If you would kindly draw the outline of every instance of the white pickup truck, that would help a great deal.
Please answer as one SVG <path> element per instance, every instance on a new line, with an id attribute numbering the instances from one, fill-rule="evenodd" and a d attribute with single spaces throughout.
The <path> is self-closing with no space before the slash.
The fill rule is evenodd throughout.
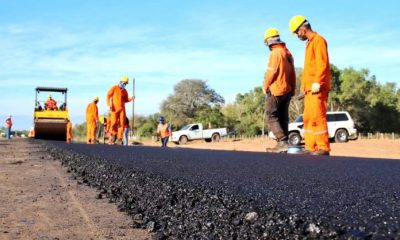
<path id="1" fill-rule="evenodd" d="M 227 136 L 227 128 L 209 129 L 203 130 L 203 125 L 200 123 L 194 123 L 196 124 L 191 124 L 184 126 L 181 130 L 172 132 L 171 141 L 177 144 L 185 144 L 189 141 L 194 140 L 204 139 L 207 142 L 218 142 L 221 138 L 222 137 Z"/>

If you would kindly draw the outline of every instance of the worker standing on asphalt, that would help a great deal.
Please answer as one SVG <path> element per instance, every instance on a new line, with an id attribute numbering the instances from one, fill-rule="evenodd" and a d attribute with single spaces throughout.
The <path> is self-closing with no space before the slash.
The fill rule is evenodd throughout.
<path id="1" fill-rule="evenodd" d="M 96 132 L 97 122 L 99 118 L 98 113 L 98 109 L 97 104 L 99 100 L 100 99 L 96 96 L 90 104 L 88 104 L 86 111 L 87 134 L 87 143 L 90 144 L 95 144 L 96 142 Z"/>
<path id="2" fill-rule="evenodd" d="M 107 94 L 106 100 L 107 104 L 110 108 L 111 116 L 111 139 L 110 144 L 114 144 L 118 136 L 118 142 L 122 143 L 123 129 L 125 122 L 126 114 L 125 107 L 125 103 L 132 101 L 136 98 L 134 97 L 129 97 L 126 89 L 125 88 L 129 81 L 129 77 L 125 76 L 121 78 L 121 79 L 118 85 L 111 87 Z"/>
<path id="3" fill-rule="evenodd" d="M 67 122 L 66 135 L 66 141 L 67 143 L 71 143 L 72 141 L 72 124 L 70 120 L 68 118 Z"/>
<path id="4" fill-rule="evenodd" d="M 330 67 L 326 40 L 316 32 L 313 31 L 310 24 L 304 16 L 298 15 L 291 18 L 289 25 L 290 31 L 296 34 L 300 40 L 304 41 L 308 40 L 306 46 L 304 69 L 301 84 L 301 92 L 305 94 L 303 120 L 304 124 L 305 152 L 315 155 L 329 155 L 330 151 L 326 112 L 327 112 L 327 102 L 330 89 Z"/>
<path id="5" fill-rule="evenodd" d="M 266 109 L 268 125 L 276 138 L 278 144 L 273 148 L 267 148 L 267 152 L 287 152 L 288 148 L 288 134 L 289 112 L 289 106 L 291 98 L 295 94 L 296 80 L 294 62 L 293 58 L 285 43 L 281 41 L 278 30 L 274 28 L 270 28 L 266 30 L 264 37 L 264 43 L 270 48 L 270 55 L 263 85 L 263 91 L 266 95 Z"/>
<path id="6" fill-rule="evenodd" d="M 168 144 L 169 137 L 171 134 L 171 128 L 169 124 L 164 122 L 166 121 L 165 120 L 163 116 L 160 116 L 159 123 L 157 127 L 157 135 L 161 137 L 162 148 L 163 147 L 167 147 L 167 142 Z"/>
<path id="7" fill-rule="evenodd" d="M 129 132 L 130 129 L 129 120 L 126 116 L 125 118 L 125 121 L 123 133 L 123 144 L 126 146 L 128 146 Z"/>
<path id="8" fill-rule="evenodd" d="M 11 139 L 11 134 L 12 122 L 12 118 L 11 114 L 6 118 L 5 122 L 6 132 L 6 137 L 7 139 Z"/>

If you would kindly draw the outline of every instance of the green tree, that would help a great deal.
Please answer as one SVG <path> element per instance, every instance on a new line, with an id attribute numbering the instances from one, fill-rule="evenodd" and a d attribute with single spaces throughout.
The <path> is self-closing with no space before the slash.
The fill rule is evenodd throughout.
<path id="1" fill-rule="evenodd" d="M 175 85 L 173 94 L 169 95 L 167 99 L 162 102 L 160 107 L 161 109 L 161 113 L 169 119 L 177 126 L 183 126 L 183 125 L 194 121 L 195 118 L 198 111 L 211 110 L 215 107 L 221 106 L 224 102 L 224 98 L 220 95 L 214 90 L 209 87 L 204 80 L 191 79 L 187 79 L 181 81 Z"/>

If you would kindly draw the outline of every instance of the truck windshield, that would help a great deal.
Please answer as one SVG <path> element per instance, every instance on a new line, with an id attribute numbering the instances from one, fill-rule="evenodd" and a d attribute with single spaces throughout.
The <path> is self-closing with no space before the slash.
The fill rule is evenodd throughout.
<path id="1" fill-rule="evenodd" d="M 303 122 L 303 118 L 302 115 L 299 115 L 295 120 L 295 122 L 300 123 L 298 122 Z"/>
<path id="2" fill-rule="evenodd" d="M 181 129 L 179 130 L 188 130 L 191 126 L 192 125 L 187 125 L 185 126 Z"/>

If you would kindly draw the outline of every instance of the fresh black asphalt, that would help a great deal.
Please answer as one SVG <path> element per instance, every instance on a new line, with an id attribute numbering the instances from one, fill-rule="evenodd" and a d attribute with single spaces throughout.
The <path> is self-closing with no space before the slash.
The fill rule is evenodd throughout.
<path id="1" fill-rule="evenodd" d="M 375 239 L 390 238 L 400 240 L 400 161 L 395 160 L 299 155 L 229 151 L 203 150 L 180 148 L 166 148 L 135 146 L 124 147 L 120 146 L 73 144 L 56 143 L 51 143 L 58 148 L 96 159 L 103 159 L 106 163 L 117 166 L 123 169 L 148 174 L 196 188 L 209 190 L 245 202 L 253 208 L 264 222 L 260 223 L 263 229 L 259 236 L 238 234 L 229 235 L 232 239 L 244 237 L 249 239 L 256 238 L 305 238 L 315 237 Z M 302 227 L 301 231 L 274 229 L 278 225 L 283 226 L 292 224 L 291 228 Z M 270 220 L 275 216 L 268 211 L 276 213 L 285 221 L 271 224 Z M 227 235 L 215 233 L 210 235 L 202 235 L 202 238 L 217 239 Z M 160 237 L 170 238 L 182 236 L 170 232 Z M 292 218 L 300 220 L 294 224 L 290 222 Z M 277 235 L 271 234 L 272 230 L 281 232 Z M 258 234 L 253 228 L 252 234 Z M 89 159 L 81 161 L 92 161 Z"/>

